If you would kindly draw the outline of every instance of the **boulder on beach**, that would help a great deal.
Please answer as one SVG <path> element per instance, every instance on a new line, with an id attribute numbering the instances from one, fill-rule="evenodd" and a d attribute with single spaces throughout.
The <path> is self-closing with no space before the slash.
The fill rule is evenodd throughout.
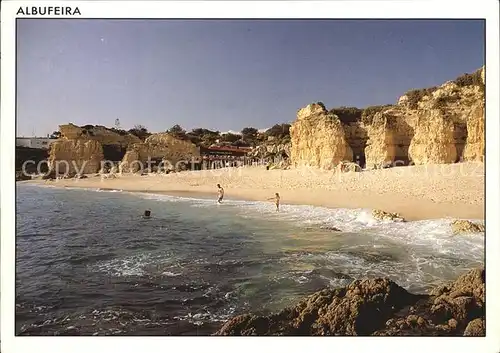
<path id="1" fill-rule="evenodd" d="M 338 335 L 417 336 L 484 336 L 484 318 L 485 314 L 484 297 L 485 274 L 484 269 L 474 269 L 464 274 L 450 284 L 436 288 L 428 295 L 418 295 L 410 293 L 389 279 L 383 278 L 356 280 L 344 287 L 319 291 L 307 297 L 294 306 L 286 308 L 275 314 L 264 316 L 249 314 L 240 315 L 228 320 L 214 335 Z"/>
<path id="2" fill-rule="evenodd" d="M 451 225 L 453 234 L 472 233 L 476 233 L 485 232 L 485 228 L 484 225 L 474 223 L 470 221 L 466 220 L 456 220 L 451 223 Z"/>
<path id="3" fill-rule="evenodd" d="M 372 216 L 376 219 L 384 221 L 404 222 L 405 220 L 402 216 L 397 213 L 392 213 L 379 210 L 376 209 L 372 211 Z"/>

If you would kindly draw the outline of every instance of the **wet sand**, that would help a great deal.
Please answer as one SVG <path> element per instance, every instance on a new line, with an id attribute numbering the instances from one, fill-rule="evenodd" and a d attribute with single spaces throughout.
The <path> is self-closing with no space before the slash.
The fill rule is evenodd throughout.
<path id="1" fill-rule="evenodd" d="M 143 176 L 131 174 L 122 174 L 113 179 L 107 179 L 97 175 L 90 175 L 84 179 L 67 179 L 50 181 L 38 180 L 26 181 L 30 183 L 67 187 L 95 188 L 209 198 L 216 200 L 217 192 L 216 184 L 220 183 L 225 188 L 225 199 L 254 200 L 263 201 L 274 196 L 275 191 L 280 193 L 282 204 L 299 204 L 337 208 L 367 208 L 399 213 L 408 220 L 447 218 L 484 219 L 484 165 L 480 163 L 458 163 L 460 164 L 399 167 L 389 169 L 344 173 L 307 168 L 284 170 L 267 170 L 263 167 L 224 168 L 216 170 L 190 171 L 167 174 L 151 174 Z"/>

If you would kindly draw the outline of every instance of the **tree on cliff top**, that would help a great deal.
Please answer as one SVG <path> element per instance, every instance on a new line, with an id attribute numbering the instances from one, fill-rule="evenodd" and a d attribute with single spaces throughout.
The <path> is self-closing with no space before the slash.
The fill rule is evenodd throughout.
<path id="1" fill-rule="evenodd" d="M 349 123 L 359 121 L 361 120 L 363 110 L 355 107 L 348 107 L 343 106 L 335 108 L 334 108 L 329 111 L 329 112 L 334 114 L 338 116 L 340 121 L 343 123 Z"/>
<path id="2" fill-rule="evenodd" d="M 327 110 L 325 104 L 323 102 L 319 101 L 315 103 L 319 105 L 324 109 Z"/>
<path id="3" fill-rule="evenodd" d="M 247 143 L 254 144 L 257 139 L 258 135 L 258 129 L 251 127 L 247 127 L 243 129 L 242 130 L 241 132 L 243 140 L 245 140 Z"/>
<path id="4" fill-rule="evenodd" d="M 181 139 L 188 139 L 186 132 L 180 125 L 177 124 L 173 126 L 168 130 L 166 131 L 175 137 Z"/>
<path id="5" fill-rule="evenodd" d="M 280 139 L 290 135 L 290 127 L 291 125 L 287 123 L 283 123 L 285 124 L 276 124 L 267 130 L 264 133 L 266 137 L 272 136 L 273 137 Z"/>
<path id="6" fill-rule="evenodd" d="M 134 128 L 130 129 L 128 132 L 133 135 L 137 136 L 139 138 L 144 141 L 145 139 L 151 135 L 151 133 L 149 133 L 146 127 L 142 125 L 135 125 Z"/>
<path id="7" fill-rule="evenodd" d="M 191 132 L 187 133 L 187 138 L 193 143 L 198 146 L 202 146 L 207 147 L 215 143 L 221 137 L 219 131 L 212 131 L 207 129 L 201 128 L 194 128 Z"/>
<path id="8" fill-rule="evenodd" d="M 226 133 L 221 135 L 221 141 L 225 142 L 234 143 L 242 138 L 240 137 L 242 136 L 234 134 L 230 133 Z"/>
<path id="9" fill-rule="evenodd" d="M 232 144 L 233 146 L 242 147 L 250 147 L 250 144 L 246 141 L 240 138 L 241 139 L 239 139 L 233 143 Z"/>
<path id="10" fill-rule="evenodd" d="M 477 70 L 471 74 L 465 73 L 457 78 L 453 81 L 460 87 L 471 86 L 479 86 L 483 92 L 484 90 L 484 84 L 481 77 L 482 69 Z"/>

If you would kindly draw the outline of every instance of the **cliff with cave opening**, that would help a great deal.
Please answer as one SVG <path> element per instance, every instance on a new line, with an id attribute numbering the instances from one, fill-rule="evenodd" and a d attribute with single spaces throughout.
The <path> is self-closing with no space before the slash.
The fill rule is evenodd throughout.
<path id="1" fill-rule="evenodd" d="M 53 143 L 49 152 L 48 164 L 53 171 L 57 168 L 58 172 L 62 174 L 69 173 L 70 175 L 80 173 L 84 174 L 100 172 L 103 161 L 110 161 L 122 166 L 122 171 L 126 172 L 131 170 L 130 165 L 134 160 L 142 163 L 147 162 L 148 158 L 152 160 L 167 160 L 174 165 L 179 161 L 199 157 L 199 149 L 191 142 L 178 139 L 167 133 L 152 134 L 143 141 L 138 137 L 123 130 L 112 129 L 101 126 L 88 125 L 81 127 L 71 124 L 59 125 L 60 138 Z M 134 171 L 139 169 L 133 166 Z M 135 166 L 141 166 L 138 162 Z"/>
<path id="2" fill-rule="evenodd" d="M 321 103 L 314 103 L 300 109 L 290 131 L 292 144 L 291 149 L 291 161 L 294 166 L 307 165 L 333 170 L 341 161 L 354 162 L 366 168 L 380 168 L 391 165 L 455 163 L 461 161 L 482 161 L 484 154 L 485 85 L 484 67 L 471 74 L 465 74 L 452 81 L 445 82 L 441 86 L 409 91 L 398 99 L 397 104 L 371 107 L 360 109 L 352 107 L 342 107 L 329 110 Z"/>

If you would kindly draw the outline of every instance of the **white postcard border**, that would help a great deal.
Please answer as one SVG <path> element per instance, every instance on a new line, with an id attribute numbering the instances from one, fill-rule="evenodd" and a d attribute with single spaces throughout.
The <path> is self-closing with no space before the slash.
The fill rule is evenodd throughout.
<path id="1" fill-rule="evenodd" d="M 3 352 L 74 352 L 109 351 L 132 352 L 181 351 L 199 349 L 205 352 L 238 351 L 249 352 L 259 348 L 268 351 L 304 352 L 319 349 L 332 349 L 354 351 L 373 351 L 377 344 L 383 346 L 384 351 L 422 352 L 440 350 L 440 346 L 454 352 L 498 352 L 500 327 L 499 253 L 500 247 L 499 224 L 499 138 L 499 69 L 498 2 L 436 1 L 311 1 L 291 2 L 283 1 L 263 2 L 243 1 L 239 2 L 219 1 L 174 1 L 168 2 L 150 1 L 42 1 L 6 1 L 2 2 L 1 65 L 1 127 L 0 131 L 1 153 L 1 292 L 1 343 Z M 20 6 L 67 6 L 80 8 L 81 16 L 43 16 L 47 18 L 198 18 L 487 18 L 487 77 L 486 161 L 487 206 L 486 213 L 487 245 L 486 249 L 487 267 L 487 338 L 417 338 L 403 337 L 385 338 L 379 337 L 283 338 L 277 337 L 261 338 L 209 337 L 184 338 L 180 337 L 82 337 L 14 337 L 14 312 L 15 192 L 14 184 L 15 120 L 15 16 Z M 38 19 L 42 16 L 21 16 Z"/>

